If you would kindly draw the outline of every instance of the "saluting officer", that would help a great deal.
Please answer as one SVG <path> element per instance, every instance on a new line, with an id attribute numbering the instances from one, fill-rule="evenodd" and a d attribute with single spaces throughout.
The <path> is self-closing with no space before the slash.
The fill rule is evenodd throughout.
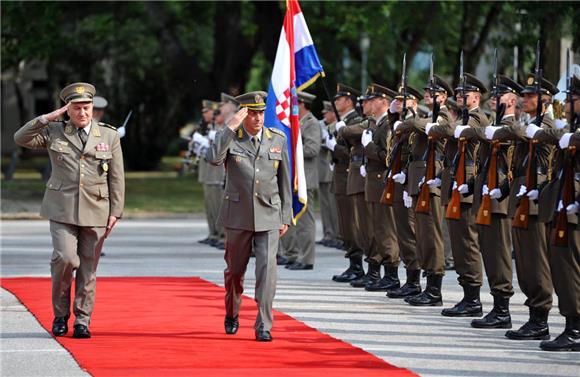
<path id="1" fill-rule="evenodd" d="M 370 278 L 365 287 L 367 291 L 386 291 L 392 289 L 399 288 L 398 267 L 400 261 L 394 210 L 392 206 L 381 204 L 381 199 L 384 188 L 387 154 L 387 143 L 391 136 L 388 121 L 388 110 L 391 102 L 398 93 L 392 90 L 377 84 L 371 84 L 367 89 L 366 95 L 376 119 L 376 125 L 373 130 L 366 130 L 361 138 L 366 159 L 365 174 L 365 199 L 369 204 L 371 212 L 370 225 L 373 229 L 369 253 L 369 276 L 374 274 L 374 278 Z M 380 279 L 380 270 L 381 264 L 384 268 L 384 276 Z"/>
<path id="2" fill-rule="evenodd" d="M 465 81 L 463 85 L 455 89 L 458 104 L 461 108 L 466 107 L 469 112 L 469 118 L 467 124 L 462 124 L 464 121 L 461 116 L 454 132 L 457 148 L 457 158 L 453 168 L 457 169 L 463 153 L 465 164 L 465 183 L 459 184 L 454 179 L 452 189 L 460 193 L 460 219 L 448 219 L 448 227 L 456 271 L 458 275 L 458 281 L 464 292 L 464 298 L 452 308 L 444 309 L 441 315 L 459 317 L 479 317 L 483 315 L 480 299 L 480 289 L 483 278 L 481 253 L 479 249 L 477 229 L 475 219 L 478 198 L 473 195 L 475 191 L 481 192 L 481 187 L 475 188 L 476 163 L 477 149 L 480 143 L 478 139 L 471 129 L 479 127 L 482 131 L 488 124 L 488 119 L 480 106 L 482 95 L 488 91 L 485 85 L 474 75 L 465 72 Z"/>
<path id="3" fill-rule="evenodd" d="M 60 98 L 66 103 L 64 107 L 36 118 L 26 124 L 15 133 L 14 140 L 20 146 L 35 149 L 47 149 L 53 167 L 41 208 L 41 215 L 49 219 L 53 248 L 51 261 L 52 301 L 54 316 L 52 331 L 55 336 L 67 335 L 71 301 L 71 285 L 75 271 L 75 295 L 73 305 L 75 318 L 73 338 L 91 338 L 89 326 L 95 300 L 96 270 L 104 241 L 122 214 L 124 205 L 124 173 L 122 152 L 118 133 L 114 127 L 93 120 L 93 98 L 96 92 L 94 85 L 80 82 L 69 85 L 60 92 Z M 57 120 L 66 111 L 71 119 L 66 122 Z"/>
<path id="4" fill-rule="evenodd" d="M 334 186 L 339 219 L 339 224 L 346 252 L 345 257 L 349 259 L 349 266 L 343 273 L 333 276 L 332 280 L 339 282 L 349 282 L 364 276 L 364 271 L 362 265 L 362 258 L 363 252 L 361 248 L 357 243 L 357 237 L 353 223 L 355 216 L 354 204 L 347 194 L 347 183 L 349 175 L 350 153 L 351 146 L 349 141 L 343 137 L 340 131 L 343 127 L 356 125 L 360 123 L 362 119 L 355 109 L 356 100 L 360 92 L 339 82 L 337 85 L 337 92 L 334 98 L 335 105 L 342 119 L 335 124 L 336 137 L 329 137 L 326 143 L 327 148 L 333 152 L 334 170 Z"/>
<path id="5" fill-rule="evenodd" d="M 510 191 L 509 213 L 512 217 L 516 217 L 518 207 L 524 195 L 528 197 L 529 203 L 529 210 L 527 218 L 527 228 L 517 227 L 512 223 L 512 241 L 515 254 L 516 269 L 519 286 L 527 298 L 525 305 L 529 307 L 529 320 L 517 330 L 510 330 L 505 334 L 508 338 L 517 340 L 534 339 L 549 339 L 549 330 L 547 321 L 549 312 L 552 306 L 552 297 L 553 289 L 548 260 L 546 224 L 540 221 L 538 204 L 539 190 L 547 181 L 549 168 L 554 148 L 552 145 L 541 144 L 529 138 L 526 133 L 526 128 L 518 124 L 510 127 L 505 127 L 495 132 L 502 138 L 510 137 L 516 140 L 516 144 L 511 164 L 513 179 Z M 537 100 L 538 95 L 535 85 L 534 75 L 529 75 L 523 92 L 523 110 L 532 117 L 528 123 L 535 123 L 536 117 L 542 115 L 551 101 L 552 96 L 558 92 L 554 84 L 542 78 L 540 87 L 542 106 L 542 114 L 537 114 Z M 536 176 L 537 187 L 526 187 L 526 179 L 528 164 L 532 164 L 530 168 L 530 173 Z M 553 119 L 548 116 L 543 116 L 541 125 L 542 129 L 551 129 L 555 128 Z M 531 160 L 528 158 L 532 149 Z"/>
<path id="6" fill-rule="evenodd" d="M 244 276 L 251 253 L 255 251 L 256 261 L 256 283 L 255 296 L 258 308 L 258 313 L 255 323 L 256 341 L 272 341 L 271 331 L 273 319 L 272 306 L 275 294 L 277 269 L 276 254 L 280 237 L 287 231 L 292 215 L 292 205 L 290 179 L 290 170 L 286 138 L 282 132 L 274 128 L 264 128 L 265 92 L 259 91 L 244 94 L 235 98 L 241 108 L 223 130 L 218 133 L 207 155 L 208 162 L 215 165 L 226 164 L 226 186 L 220 213 L 220 222 L 225 226 L 226 240 L 225 260 L 228 268 L 224 271 L 226 316 L 224 325 L 227 334 L 235 334 L 239 326 L 238 316 L 243 290 Z"/>

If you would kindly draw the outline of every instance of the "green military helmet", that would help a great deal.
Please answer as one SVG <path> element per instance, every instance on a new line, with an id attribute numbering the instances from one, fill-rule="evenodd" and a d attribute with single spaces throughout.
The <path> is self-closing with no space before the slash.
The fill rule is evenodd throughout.
<path id="1" fill-rule="evenodd" d="M 297 93 L 298 100 L 299 102 L 303 102 L 309 104 L 313 103 L 313 102 L 316 98 L 316 96 L 312 94 L 305 92 L 302 91 Z"/>
<path id="2" fill-rule="evenodd" d="M 91 84 L 82 82 L 78 82 L 69 85 L 62 89 L 59 96 L 65 103 L 88 102 L 93 102 L 93 98 L 96 93 L 96 88 Z"/>
<path id="3" fill-rule="evenodd" d="M 546 79 L 542 77 L 540 85 L 540 89 L 542 93 L 547 95 L 552 96 L 558 93 L 559 91 L 555 85 Z M 530 73 L 527 78 L 524 89 L 521 92 L 521 94 L 538 93 L 535 84 L 535 75 Z"/>
<path id="4" fill-rule="evenodd" d="M 251 110 L 260 111 L 264 111 L 266 108 L 266 101 L 267 93 L 263 91 L 252 91 L 235 97 L 235 100 L 239 103 L 240 107 L 245 107 Z"/>

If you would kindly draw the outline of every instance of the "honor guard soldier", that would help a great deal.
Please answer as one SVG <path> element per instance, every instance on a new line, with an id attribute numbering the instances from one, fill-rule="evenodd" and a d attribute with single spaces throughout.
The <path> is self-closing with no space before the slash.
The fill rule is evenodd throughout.
<path id="1" fill-rule="evenodd" d="M 297 219 L 297 223 L 295 227 L 295 241 L 299 252 L 294 263 L 285 265 L 288 270 L 309 270 L 313 269 L 315 258 L 315 246 L 316 226 L 313 206 L 319 180 L 318 173 L 318 156 L 320 149 L 322 136 L 318 120 L 314 116 L 310 110 L 312 103 L 316 97 L 310 93 L 302 92 L 298 92 L 298 100 L 300 123 L 300 131 L 302 140 L 302 144 L 308 201 L 305 211 Z"/>
<path id="2" fill-rule="evenodd" d="M 513 179 L 510 191 L 508 212 L 513 219 L 512 226 L 512 241 L 515 254 L 516 269 L 519 285 L 526 298 L 525 305 L 529 307 L 529 321 L 517 330 L 506 331 L 506 337 L 519 340 L 534 339 L 549 339 L 549 332 L 547 320 L 552 304 L 553 287 L 549 269 L 546 224 L 540 221 L 538 203 L 539 189 L 547 183 L 550 160 L 553 156 L 554 146 L 540 143 L 527 137 L 526 127 L 516 124 L 496 131 L 492 137 L 503 139 L 511 138 L 515 140 L 515 148 L 510 166 Z M 554 119 L 543 115 L 557 89 L 553 84 L 542 78 L 538 82 L 534 75 L 530 75 L 522 92 L 523 98 L 523 109 L 531 118 L 528 124 L 541 121 L 540 127 L 547 130 L 554 129 Z M 542 99 L 538 105 L 538 96 Z"/>
<path id="3" fill-rule="evenodd" d="M 580 351 L 580 234 L 578 216 L 580 186 L 579 182 L 580 170 L 580 155 L 577 151 L 577 146 L 570 143 L 572 137 L 577 138 L 580 133 L 578 129 L 580 122 L 580 78 L 575 76 L 569 80 L 567 91 L 566 112 L 569 126 L 563 129 L 559 128 L 548 129 L 538 128 L 532 123 L 528 124 L 527 134 L 542 143 L 555 145 L 559 147 L 555 153 L 550 182 L 540 190 L 539 201 L 540 221 L 549 223 L 548 252 L 552 280 L 557 295 L 560 314 L 566 318 L 565 331 L 551 341 L 542 341 L 540 347 L 547 351 Z M 575 108 L 571 110 L 572 102 Z"/>
<path id="4" fill-rule="evenodd" d="M 477 136 L 482 144 L 480 148 L 478 161 L 481 165 L 477 178 L 478 183 L 475 195 L 479 195 L 476 219 L 478 234 L 478 239 L 490 290 L 494 302 L 492 310 L 481 319 L 475 319 L 471 322 L 471 326 L 477 328 L 511 328 L 512 324 L 509 309 L 510 298 L 514 293 L 512 283 L 512 247 L 510 234 L 511 228 L 511 221 L 508 216 L 510 168 L 510 160 L 513 148 L 509 140 L 500 141 L 503 130 L 517 126 L 515 115 L 516 108 L 520 94 L 523 89 L 519 84 L 508 77 L 499 74 L 492 90 L 492 96 L 497 99 L 493 102 L 499 110 L 493 109 L 496 115 L 494 125 L 486 127 L 484 131 L 479 128 L 472 128 L 463 132 L 472 132 Z"/>
<path id="5" fill-rule="evenodd" d="M 30 121 L 17 131 L 14 137 L 16 144 L 31 149 L 47 149 L 52 166 L 52 171 L 41 208 L 41 215 L 49 219 L 53 248 L 51 261 L 52 301 L 54 316 L 52 331 L 55 336 L 67 335 L 71 303 L 71 284 L 75 278 L 75 295 L 73 305 L 73 312 L 75 316 L 73 338 L 91 338 L 89 327 L 95 299 L 96 271 L 103 243 L 122 214 L 124 205 L 124 177 L 123 158 L 118 134 L 115 128 L 103 123 L 97 123 L 93 118 L 93 98 L 96 91 L 93 85 L 86 83 L 74 83 L 64 88 L 59 94 L 66 106 Z M 66 111 L 71 119 L 66 122 L 57 120 Z"/>
<path id="6" fill-rule="evenodd" d="M 388 143 L 393 136 L 388 123 L 388 110 L 391 102 L 398 93 L 392 90 L 377 84 L 372 84 L 367 88 L 366 96 L 376 120 L 376 126 L 371 130 L 366 130 L 362 135 L 361 140 L 364 150 L 366 165 L 363 164 L 365 176 L 365 199 L 369 203 L 371 216 L 370 223 L 372 238 L 370 242 L 369 259 L 369 279 L 364 289 L 370 291 L 386 291 L 392 289 L 399 288 L 400 284 L 398 277 L 399 251 L 395 221 L 394 207 L 381 203 L 381 199 L 384 188 Z M 380 277 L 380 266 L 384 267 L 384 277 Z"/>
<path id="7" fill-rule="evenodd" d="M 332 153 L 326 146 L 327 141 L 336 121 L 336 117 L 333 110 L 332 105 L 329 101 L 323 101 L 323 109 L 322 111 L 323 119 L 319 121 L 321 132 L 321 147 L 318 158 L 319 189 L 318 190 L 320 211 L 323 229 L 323 239 L 317 242 L 328 247 L 342 248 L 342 244 L 339 239 L 338 218 L 336 201 L 333 192 L 332 182 L 333 172 L 331 165 L 332 163 Z"/>
<path id="8" fill-rule="evenodd" d="M 265 92 L 257 91 L 235 97 L 241 108 L 223 130 L 218 132 L 208 154 L 208 162 L 215 165 L 226 164 L 226 186 L 220 213 L 220 221 L 225 228 L 226 238 L 225 260 L 227 265 L 224 275 L 226 315 L 225 324 L 226 334 L 235 334 L 239 326 L 238 315 L 242 297 L 244 276 L 251 253 L 255 251 L 256 263 L 256 283 L 255 296 L 258 308 L 258 313 L 255 323 L 256 341 L 272 341 L 271 331 L 273 319 L 272 306 L 276 288 L 277 271 L 276 254 L 280 237 L 284 235 L 292 219 L 292 205 L 289 162 L 286 137 L 282 132 L 274 128 L 264 128 Z"/>
<path id="9" fill-rule="evenodd" d="M 444 273 L 444 249 L 441 224 L 442 220 L 442 212 L 440 200 L 440 180 L 439 176 L 442 169 L 442 159 L 443 143 L 442 139 L 428 138 L 425 127 L 433 119 L 421 118 L 415 113 L 418 101 L 422 98 L 421 94 L 414 88 L 407 86 L 407 93 L 401 93 L 405 88 L 401 88 L 397 98 L 401 99 L 405 96 L 409 102 L 408 107 L 413 110 L 405 119 L 395 122 L 394 127 L 395 132 L 399 131 L 410 135 L 410 154 L 408 163 L 400 177 L 394 177 L 406 183 L 406 190 L 411 199 L 411 207 L 415 212 L 415 229 L 417 254 L 420 265 L 427 277 L 427 285 L 424 291 L 416 296 L 405 298 L 406 303 L 416 306 L 438 306 L 442 304 L 441 286 Z M 430 90 L 437 92 L 444 91 L 440 80 L 437 85 L 434 81 L 433 88 L 426 88 L 426 93 Z M 425 195 L 419 196 L 424 187 L 427 191 Z M 427 172 L 427 165 L 429 165 L 429 172 Z M 433 105 L 433 100 L 428 103 Z"/>
<path id="10" fill-rule="evenodd" d="M 349 168 L 351 157 L 351 143 L 339 132 L 343 127 L 361 124 L 362 119 L 355 109 L 356 101 L 360 92 L 343 84 L 338 83 L 337 92 L 334 98 L 335 105 L 341 119 L 335 124 L 336 137 L 329 137 L 326 144 L 328 149 L 333 152 L 334 170 L 334 186 L 339 219 L 339 224 L 346 252 L 345 257 L 349 259 L 349 266 L 343 273 L 333 276 L 332 280 L 339 282 L 349 282 L 364 276 L 364 271 L 362 265 L 362 259 L 363 251 L 357 242 L 359 235 L 354 234 L 356 227 L 353 223 L 355 212 L 353 201 L 348 196 L 348 186 Z"/>
<path id="11" fill-rule="evenodd" d="M 456 271 L 458 275 L 458 281 L 464 292 L 464 298 L 452 308 L 444 309 L 441 315 L 457 317 L 479 317 L 483 315 L 480 299 L 480 289 L 483 278 L 481 253 L 479 249 L 477 229 L 475 219 L 478 198 L 482 187 L 476 187 L 475 177 L 477 173 L 477 154 L 480 142 L 472 128 L 479 128 L 482 132 L 488 125 L 488 119 L 480 106 L 482 95 L 487 92 L 487 88 L 478 78 L 471 74 L 465 73 L 462 83 L 455 90 L 457 101 L 462 111 L 459 121 L 454 130 L 455 142 L 449 141 L 457 145 L 456 157 L 453 165 L 454 173 L 452 193 L 447 206 L 446 216 Z M 474 196 L 474 191 L 479 194 Z"/>

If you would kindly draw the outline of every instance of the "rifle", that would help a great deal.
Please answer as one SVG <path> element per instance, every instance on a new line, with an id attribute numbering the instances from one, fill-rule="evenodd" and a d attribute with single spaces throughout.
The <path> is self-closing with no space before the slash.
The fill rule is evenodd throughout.
<path id="1" fill-rule="evenodd" d="M 491 142 L 492 145 L 490 157 L 486 161 L 483 173 L 487 177 L 486 181 L 488 188 L 490 191 L 497 188 L 497 154 L 500 148 L 500 143 L 495 140 Z M 499 90 L 499 80 L 497 60 L 498 60 L 497 49 L 494 50 L 494 70 L 493 77 L 495 89 L 494 93 L 496 104 L 496 116 L 494 122 L 494 126 L 498 126 L 505 112 L 505 104 L 500 104 L 501 96 Z M 491 225 L 491 198 L 489 193 L 482 196 L 482 200 L 476 217 L 476 224 L 483 225 Z"/>
<path id="2" fill-rule="evenodd" d="M 465 167 L 465 152 L 467 141 L 464 137 L 458 140 L 458 162 L 456 157 L 457 164 L 454 164 L 455 171 L 453 175 L 453 180 L 457 182 L 457 188 L 452 191 L 451 197 L 446 212 L 446 218 L 449 219 L 459 220 L 461 217 L 460 204 L 461 206 L 461 194 L 458 190 L 458 187 L 465 183 L 466 174 Z M 464 71 L 463 56 L 463 51 L 461 51 L 460 60 L 460 88 L 463 101 L 462 108 L 462 124 L 467 124 L 469 120 L 469 112 L 466 105 L 465 88 L 466 80 Z"/>
<path id="3" fill-rule="evenodd" d="M 529 209 L 529 198 L 526 194 L 537 186 L 537 172 L 535 166 L 535 157 L 534 148 L 538 141 L 529 140 L 528 145 L 527 165 L 525 183 L 527 190 L 525 194 L 520 199 L 513 221 L 512 226 L 517 228 L 526 229 L 528 228 Z M 537 92 L 537 105 L 535 123 L 537 127 L 541 127 L 543 116 L 542 112 L 543 108 L 541 88 L 542 75 L 542 71 L 540 67 L 540 40 L 537 44 L 536 58 L 534 80 L 534 85 Z"/>
<path id="4" fill-rule="evenodd" d="M 430 188 L 427 182 L 435 178 L 435 167 L 436 141 L 433 136 L 428 136 L 428 145 L 426 163 L 426 172 L 424 182 L 423 182 L 416 206 L 415 211 L 418 213 L 430 213 Z M 437 102 L 437 92 L 435 89 L 433 66 L 433 54 L 431 55 L 430 66 L 429 87 L 430 95 L 433 100 L 432 121 L 434 124 L 437 120 L 440 108 Z"/>
<path id="5" fill-rule="evenodd" d="M 560 174 L 560 179 L 564 179 L 561 183 L 558 203 L 562 202 L 562 208 L 556 208 L 557 212 L 554 228 L 552 234 L 552 244 L 555 246 L 564 247 L 568 247 L 568 221 L 567 206 L 575 201 L 575 193 L 574 164 L 576 149 L 573 145 L 567 148 L 567 154 L 564 150 L 565 157 L 564 164 Z M 567 83 L 567 101 L 571 107 L 570 132 L 574 133 L 577 129 L 578 125 L 578 120 L 574 111 L 574 98 L 572 92 L 572 78 L 570 74 L 570 51 L 568 48 L 567 53 L 566 75 Z"/>
<path id="6" fill-rule="evenodd" d="M 396 132 L 398 140 L 394 146 L 389 157 L 390 161 L 387 171 L 387 176 L 385 182 L 385 186 L 380 201 L 381 204 L 393 205 L 395 189 L 395 182 L 393 178 L 394 175 L 400 173 L 402 164 L 401 159 L 402 150 L 401 132 Z M 406 65 L 406 53 L 405 51 L 403 58 L 402 82 L 403 98 L 403 107 L 401 116 L 403 120 L 406 118 L 407 110 L 406 99 L 407 101 L 407 88 Z"/>

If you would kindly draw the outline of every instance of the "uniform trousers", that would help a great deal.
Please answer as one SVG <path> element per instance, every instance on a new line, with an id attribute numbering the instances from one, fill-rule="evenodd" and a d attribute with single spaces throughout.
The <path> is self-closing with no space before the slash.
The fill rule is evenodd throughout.
<path id="1" fill-rule="evenodd" d="M 475 222 L 475 217 L 472 210 L 472 204 L 468 203 L 461 203 L 460 207 L 461 215 L 460 220 L 448 219 L 447 221 L 452 251 L 459 284 L 463 287 L 481 287 L 483 278 L 482 267 L 482 257 L 479 249 L 477 228 Z"/>
<path id="2" fill-rule="evenodd" d="M 551 272 L 553 283 L 558 299 L 558 304 L 561 315 L 566 316 L 580 316 L 580 231 L 576 224 L 568 224 L 568 247 L 561 247 L 553 246 L 550 242 L 549 253 L 549 259 Z"/>
<path id="3" fill-rule="evenodd" d="M 442 229 L 442 225 L 443 217 L 440 197 L 435 195 L 430 195 L 430 204 L 429 213 L 419 213 L 415 212 L 415 231 L 416 237 L 417 253 L 421 268 L 425 271 L 426 275 L 443 275 L 445 262 L 444 253 L 444 247 Z M 412 209 L 416 208 L 418 196 L 413 196 Z"/>
<path id="4" fill-rule="evenodd" d="M 398 266 L 400 261 L 399 254 L 399 246 L 397 242 L 397 234 L 396 230 L 394 209 L 390 206 L 376 202 L 368 202 L 368 206 L 370 207 L 372 232 L 373 235 L 370 242 L 370 252 L 369 259 L 374 261 L 377 264 L 383 264 L 389 266 Z"/>
<path id="5" fill-rule="evenodd" d="M 220 184 L 204 184 L 204 203 L 209 232 L 209 238 L 213 240 L 223 240 L 223 229 L 218 223 L 218 219 L 221 202 L 223 198 L 223 186 Z"/>

